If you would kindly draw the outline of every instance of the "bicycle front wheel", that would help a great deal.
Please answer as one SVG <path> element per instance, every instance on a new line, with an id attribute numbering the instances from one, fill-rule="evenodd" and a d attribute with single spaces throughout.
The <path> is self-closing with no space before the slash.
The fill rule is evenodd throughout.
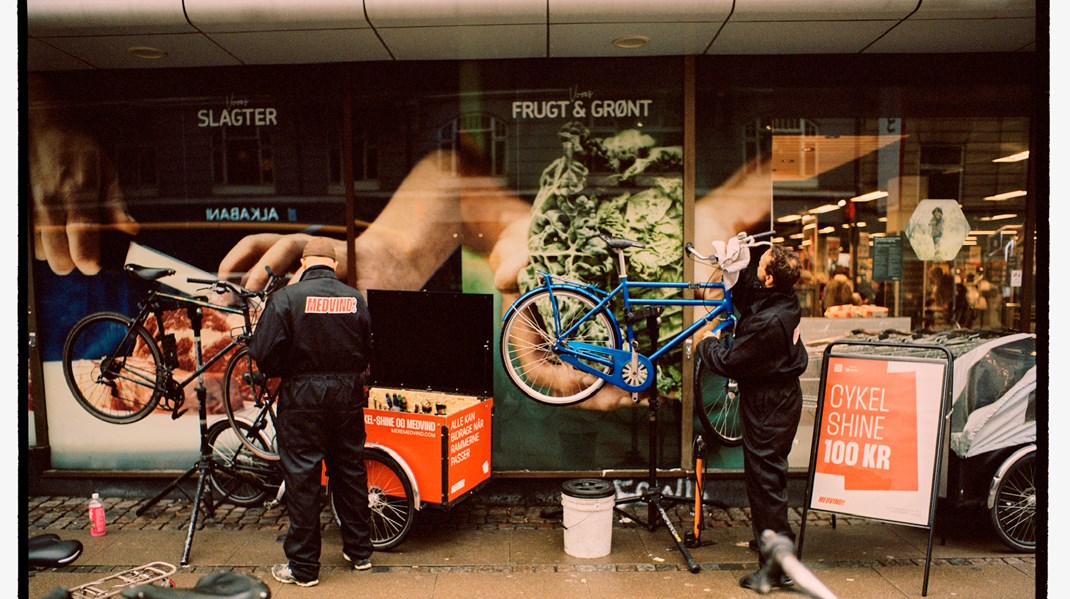
<path id="1" fill-rule="evenodd" d="M 739 411 L 740 407 L 738 389 L 728 379 L 711 371 L 704 366 L 700 358 L 695 359 L 694 403 L 695 415 L 705 434 L 713 440 L 725 446 L 734 447 L 742 444 L 742 426 Z M 722 336 L 722 343 L 731 343 L 731 336 Z"/>
<path id="2" fill-rule="evenodd" d="M 500 346 L 504 368 L 510 379 L 522 393 L 538 402 L 550 405 L 570 405 L 586 400 L 604 386 L 605 380 L 592 374 L 581 371 L 562 361 L 552 348 L 559 333 L 570 329 L 574 324 L 594 310 L 597 304 L 590 296 L 568 289 L 554 289 L 552 293 L 543 290 L 526 297 L 513 306 L 502 326 Z M 566 342 L 580 342 L 615 349 L 620 348 L 620 335 L 604 308 L 585 322 Z M 611 366 L 587 360 L 591 367 L 606 373 L 611 372 Z M 555 316 L 560 318 L 560 329 L 555 329 Z"/>
<path id="3" fill-rule="evenodd" d="M 259 458 L 269 461 L 279 460 L 275 438 L 276 433 L 275 420 L 275 402 L 279 389 L 279 378 L 268 378 L 257 366 L 254 359 L 249 355 L 247 347 L 242 347 L 229 361 L 225 370 L 224 389 L 224 407 L 228 420 L 238 433 L 239 439 L 246 448 Z"/>
<path id="4" fill-rule="evenodd" d="M 164 389 L 165 373 L 159 348 L 150 334 L 139 324 L 123 314 L 102 312 L 89 315 L 76 323 L 67 336 L 62 353 L 62 361 L 64 376 L 75 400 L 94 417 L 114 424 L 129 424 L 145 418 L 157 405 Z"/>
<path id="5" fill-rule="evenodd" d="M 411 483 L 401 466 L 392 458 L 383 452 L 373 449 L 365 449 L 363 458 L 367 472 L 368 500 L 371 513 L 371 526 L 370 534 L 373 548 L 378 551 L 390 549 L 400 544 L 411 528 L 415 519 L 415 502 Z M 340 523 L 334 492 L 328 492 L 336 523 Z"/>
<path id="6" fill-rule="evenodd" d="M 248 423 L 240 422 L 238 427 L 234 427 L 228 420 L 219 420 L 209 428 L 207 438 L 214 463 L 210 475 L 210 483 L 214 491 L 220 495 L 223 500 L 244 507 L 260 506 L 266 499 L 269 488 L 274 493 L 281 481 L 272 464 L 257 457 L 240 440 L 257 436 L 248 429 Z M 261 437 L 258 441 L 262 448 L 267 448 L 267 442 Z"/>

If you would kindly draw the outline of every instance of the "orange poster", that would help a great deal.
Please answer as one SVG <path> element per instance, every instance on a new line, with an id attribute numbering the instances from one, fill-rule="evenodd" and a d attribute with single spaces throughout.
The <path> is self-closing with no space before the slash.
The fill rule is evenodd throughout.
<path id="1" fill-rule="evenodd" d="M 812 508 L 885 520 L 924 525 L 928 521 L 935 464 L 937 459 L 936 442 L 939 431 L 939 416 L 944 380 L 945 364 L 928 360 L 910 361 L 832 356 L 827 363 L 819 424 L 815 431 Z"/>

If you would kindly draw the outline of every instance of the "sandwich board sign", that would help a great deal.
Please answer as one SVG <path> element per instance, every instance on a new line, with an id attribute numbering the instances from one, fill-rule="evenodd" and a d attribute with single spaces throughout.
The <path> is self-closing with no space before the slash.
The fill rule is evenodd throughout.
<path id="1" fill-rule="evenodd" d="M 843 341 L 830 344 L 825 351 L 815 423 L 806 499 L 798 546 L 800 554 L 808 509 L 930 529 L 923 594 L 926 595 L 942 444 L 944 440 L 944 415 L 948 414 L 952 355 L 945 347 L 935 346 Z M 849 351 L 849 346 L 877 346 L 873 351 Z M 943 357 L 929 357 L 935 352 Z"/>

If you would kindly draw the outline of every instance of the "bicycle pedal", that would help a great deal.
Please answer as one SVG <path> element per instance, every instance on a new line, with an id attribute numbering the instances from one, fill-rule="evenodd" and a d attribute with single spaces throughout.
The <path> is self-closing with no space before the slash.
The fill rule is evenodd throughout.
<path id="1" fill-rule="evenodd" d="M 182 410 L 177 410 L 172 412 L 171 419 L 175 420 L 182 416 L 187 410 L 188 409 L 180 409 Z"/>

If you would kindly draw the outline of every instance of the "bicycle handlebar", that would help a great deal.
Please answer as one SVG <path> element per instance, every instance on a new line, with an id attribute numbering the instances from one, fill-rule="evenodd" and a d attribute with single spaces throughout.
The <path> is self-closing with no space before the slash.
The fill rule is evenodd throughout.
<path id="1" fill-rule="evenodd" d="M 736 237 L 740 242 L 741 246 L 753 247 L 759 245 L 771 244 L 771 242 L 759 242 L 756 240 L 775 235 L 775 229 L 768 231 L 748 236 L 743 232 L 738 233 Z M 719 261 L 716 255 L 703 255 L 696 250 L 692 242 L 685 243 L 685 250 L 700 260 L 710 262 L 715 264 Z"/>
<path id="2" fill-rule="evenodd" d="M 215 292 L 220 294 L 231 293 L 243 298 L 248 299 L 255 297 L 264 298 L 274 292 L 280 285 L 284 281 L 268 266 L 264 266 L 269 276 L 268 282 L 263 291 L 252 291 L 229 281 L 218 279 L 186 278 L 188 283 L 201 284 L 214 288 Z"/>

